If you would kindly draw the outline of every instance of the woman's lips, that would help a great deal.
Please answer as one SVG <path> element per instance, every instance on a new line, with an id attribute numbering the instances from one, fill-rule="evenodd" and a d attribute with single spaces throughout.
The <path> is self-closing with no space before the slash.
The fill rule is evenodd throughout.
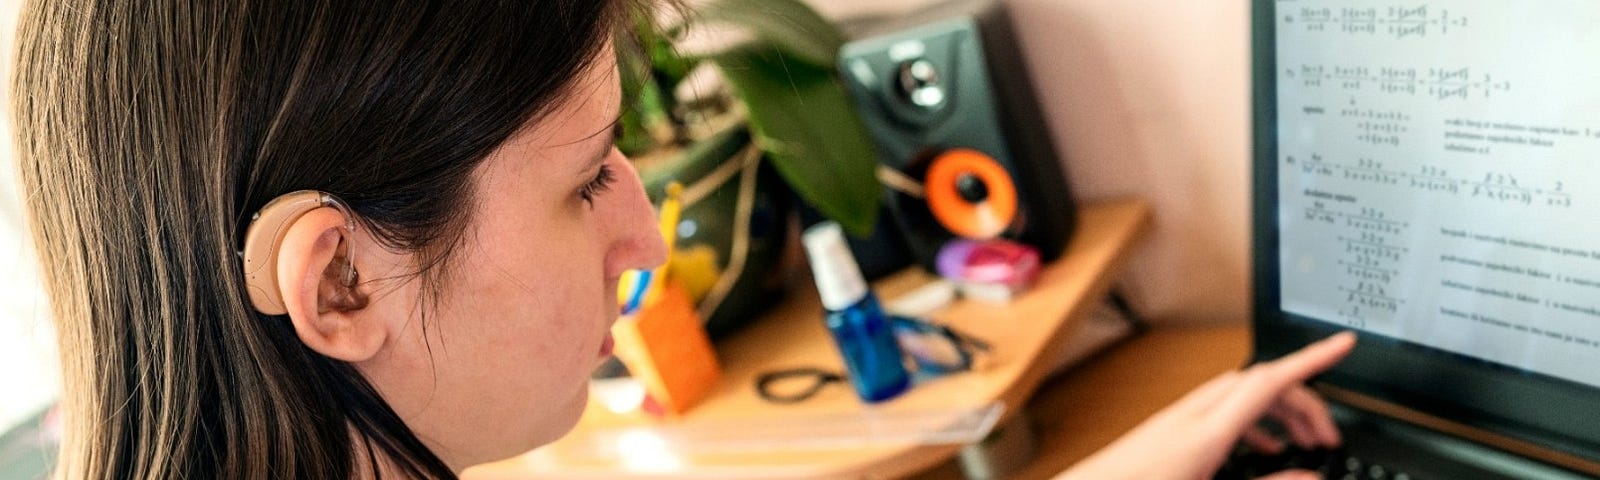
<path id="1" fill-rule="evenodd" d="M 614 340 L 611 334 L 608 332 L 604 338 L 599 351 L 599 355 L 603 358 L 611 355 L 614 348 Z"/>

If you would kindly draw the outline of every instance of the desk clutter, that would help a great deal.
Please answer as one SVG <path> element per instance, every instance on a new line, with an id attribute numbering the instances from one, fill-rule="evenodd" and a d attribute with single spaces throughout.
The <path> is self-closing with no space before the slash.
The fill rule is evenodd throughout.
<path id="1" fill-rule="evenodd" d="M 825 221 L 806 230 L 802 239 L 825 312 L 823 321 L 846 368 L 842 373 L 808 366 L 768 373 L 758 379 L 756 387 L 762 398 L 782 404 L 803 401 L 831 382 L 848 382 L 861 400 L 870 404 L 894 398 L 917 383 L 969 369 L 989 348 L 987 342 L 917 317 L 955 301 L 956 295 L 1004 304 L 1031 285 L 1040 268 L 1038 250 L 1006 239 L 956 239 L 948 243 L 939 253 L 939 272 L 949 280 L 936 282 L 892 305 L 898 315 L 888 315 L 866 282 L 838 224 Z M 657 417 L 684 414 L 715 385 L 721 372 L 715 352 L 694 308 L 694 300 L 666 266 L 646 271 L 630 272 L 619 285 L 618 300 L 623 313 L 612 331 L 616 355 L 639 387 L 637 400 L 617 401 L 614 394 L 611 402 L 627 409 L 630 403 Z M 671 185 L 661 207 L 660 228 L 671 252 L 678 218 L 681 187 Z"/>
<path id="2" fill-rule="evenodd" d="M 958 238 L 950 241 L 938 252 L 938 272 L 945 280 L 932 283 L 893 304 L 896 315 L 887 314 L 866 281 L 837 223 L 826 221 L 808 228 L 801 237 L 825 313 L 823 321 L 846 368 L 842 373 L 811 366 L 768 372 L 757 379 L 756 389 L 763 399 L 781 404 L 806 400 L 830 383 L 848 382 L 862 402 L 875 403 L 892 399 L 919 382 L 971 369 L 975 359 L 989 351 L 984 341 L 917 317 L 952 303 L 957 296 L 995 303 L 1008 302 L 1031 286 L 1041 266 L 1036 248 L 1001 238 L 978 239 Z M 720 371 L 716 354 L 695 310 L 693 299 L 664 266 L 650 271 L 630 272 L 619 287 L 619 303 L 624 314 L 613 328 L 617 357 L 642 389 L 637 406 L 657 417 L 684 414 L 717 383 Z M 661 208 L 661 230 L 671 252 L 682 188 L 672 184 Z"/>
<path id="3" fill-rule="evenodd" d="M 946 375 L 978 369 L 987 358 L 991 348 L 987 342 L 959 332 L 948 326 L 934 323 L 924 319 L 890 314 L 890 324 L 904 364 L 909 366 L 912 386 Z M 829 384 L 847 381 L 846 373 L 818 367 L 798 367 L 766 372 L 756 378 L 756 392 L 764 400 L 776 403 L 797 403 L 811 398 Z"/>
<path id="4" fill-rule="evenodd" d="M 876 403 L 895 397 L 913 385 L 912 371 L 918 380 L 925 381 L 938 376 L 972 369 L 975 358 L 991 349 L 986 342 L 916 316 L 953 301 L 953 295 L 921 294 L 914 301 L 921 305 L 896 304 L 903 314 L 887 314 L 864 278 L 847 245 L 842 228 L 834 222 L 824 222 L 807 229 L 802 238 L 825 313 L 825 323 L 847 368 L 843 375 L 812 367 L 764 373 L 756 382 L 761 398 L 781 403 L 801 402 L 831 380 L 848 379 L 863 402 Z M 1029 247 L 1000 239 L 978 242 L 958 240 L 945 249 L 942 266 L 966 296 L 978 291 L 989 300 L 1004 302 L 1031 284 L 1039 269 L 1037 252 Z M 794 378 L 804 379 L 796 394 L 785 393 L 779 384 Z"/>
<path id="5" fill-rule="evenodd" d="M 802 238 L 825 313 L 822 319 L 844 364 L 844 372 L 809 366 L 766 372 L 757 379 L 755 387 L 761 398 L 776 403 L 803 402 L 831 383 L 849 383 L 862 402 L 875 403 L 892 399 L 918 383 L 971 369 L 990 352 L 988 342 L 919 317 L 953 302 L 958 295 L 1003 303 L 1028 288 L 1039 270 L 1038 254 L 1030 247 L 1001 239 L 982 241 L 954 240 L 941 252 L 940 271 L 946 278 L 903 296 L 889 307 L 894 314 L 887 313 L 862 275 L 845 241 L 841 226 L 827 221 L 805 231 Z M 623 282 L 618 297 L 624 314 L 613 328 L 617 357 L 630 373 L 637 387 L 606 395 L 615 409 L 637 408 L 656 417 L 684 414 L 713 387 L 721 373 L 714 349 L 699 322 L 690 295 L 663 268 L 635 273 Z M 670 237 L 679 189 L 672 189 L 662 208 L 663 234 Z"/>

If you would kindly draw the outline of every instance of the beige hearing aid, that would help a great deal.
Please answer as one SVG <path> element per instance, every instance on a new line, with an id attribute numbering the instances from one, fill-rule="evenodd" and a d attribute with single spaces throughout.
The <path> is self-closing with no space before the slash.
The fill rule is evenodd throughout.
<path id="1" fill-rule="evenodd" d="M 354 232 L 355 218 L 349 208 L 331 194 L 313 190 L 301 190 L 282 195 L 269 202 L 253 216 L 247 231 L 242 256 L 248 295 L 255 310 L 270 315 L 287 314 L 277 277 L 276 256 L 290 224 L 312 210 L 323 207 L 337 208 L 345 217 L 347 234 Z M 356 278 L 354 266 L 352 241 L 346 240 L 346 263 L 348 270 L 340 277 L 346 286 L 353 286 Z"/>

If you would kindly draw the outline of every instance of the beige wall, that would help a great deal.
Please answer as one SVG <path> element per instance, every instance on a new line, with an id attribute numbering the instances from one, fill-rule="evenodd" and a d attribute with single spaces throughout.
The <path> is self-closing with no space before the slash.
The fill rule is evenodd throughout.
<path id="1" fill-rule="evenodd" d="M 1248 319 L 1249 159 L 1248 2 L 1241 0 L 1008 0 L 1038 93 L 1077 195 L 1083 199 L 1136 195 L 1153 203 L 1157 219 L 1150 240 L 1139 250 L 1125 283 L 1139 311 L 1155 322 L 1239 322 Z M 829 17 L 888 12 L 927 3 L 922 0 L 807 0 Z"/>

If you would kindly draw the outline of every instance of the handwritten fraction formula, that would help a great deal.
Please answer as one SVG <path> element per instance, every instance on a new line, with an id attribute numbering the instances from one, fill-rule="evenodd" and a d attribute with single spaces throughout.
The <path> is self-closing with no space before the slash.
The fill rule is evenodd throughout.
<path id="1" fill-rule="evenodd" d="M 1349 92 L 1376 92 L 1395 95 L 1424 96 L 1442 101 L 1451 100 L 1488 99 L 1512 90 L 1513 83 L 1490 73 L 1474 73 L 1470 67 L 1426 67 L 1422 68 L 1411 66 L 1389 67 L 1342 66 L 1302 64 L 1296 68 L 1284 69 L 1286 78 L 1306 88 L 1335 88 Z"/>
<path id="2" fill-rule="evenodd" d="M 1381 35 L 1401 39 L 1449 35 L 1453 30 L 1461 30 L 1469 27 L 1469 18 L 1459 15 L 1452 15 L 1448 9 L 1435 9 L 1427 4 L 1411 7 L 1344 7 L 1340 8 L 1324 7 L 1303 7 L 1295 11 L 1291 9 L 1284 17 L 1283 22 L 1291 27 L 1299 25 L 1308 33 L 1335 33 L 1374 36 Z"/>
<path id="3" fill-rule="evenodd" d="M 1512 173 L 1490 171 L 1477 173 L 1464 172 L 1442 166 L 1424 164 L 1413 167 L 1392 166 L 1378 159 L 1359 157 L 1352 161 L 1339 162 L 1326 159 L 1320 154 L 1314 153 L 1307 157 L 1289 155 L 1284 158 L 1286 167 L 1301 174 L 1352 182 L 1370 187 L 1401 188 L 1497 204 L 1530 207 L 1573 208 L 1573 193 L 1566 182 L 1558 179 L 1530 182 Z"/>

